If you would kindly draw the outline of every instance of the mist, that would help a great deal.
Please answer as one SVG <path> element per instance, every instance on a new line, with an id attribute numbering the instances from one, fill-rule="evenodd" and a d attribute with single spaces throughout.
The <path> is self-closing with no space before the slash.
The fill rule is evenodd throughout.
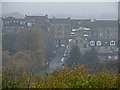
<path id="1" fill-rule="evenodd" d="M 3 2 L 2 5 L 2 12 L 3 16 L 13 16 L 11 15 L 15 16 L 15 13 L 20 14 L 17 16 L 21 16 L 21 17 L 25 15 L 25 14 L 30 15 L 41 15 L 39 16 L 43 15 L 48 14 L 49 18 L 55 17 L 60 18 L 65 18 L 69 17 L 74 18 L 84 18 L 107 19 L 117 19 L 118 17 L 118 3 L 116 2 L 73 2 L 75 3 L 71 2 Z"/>

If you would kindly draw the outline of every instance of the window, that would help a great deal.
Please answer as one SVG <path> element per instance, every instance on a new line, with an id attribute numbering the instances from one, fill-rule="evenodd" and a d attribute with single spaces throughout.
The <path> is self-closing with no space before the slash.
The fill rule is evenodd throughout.
<path id="1" fill-rule="evenodd" d="M 80 43 L 82 43 L 82 40 L 80 40 Z"/>
<path id="2" fill-rule="evenodd" d="M 114 56 L 114 59 L 118 59 L 118 56 Z"/>
<path id="3" fill-rule="evenodd" d="M 32 26 L 32 23 L 28 22 L 30 23 L 27 23 L 27 26 Z"/>
<path id="4" fill-rule="evenodd" d="M 97 41 L 97 46 L 101 46 L 101 41 Z"/>
<path id="5" fill-rule="evenodd" d="M 111 59 L 111 56 L 108 56 L 109 59 Z"/>
<path id="6" fill-rule="evenodd" d="M 95 46 L 95 41 L 90 41 L 90 46 Z"/>
<path id="7" fill-rule="evenodd" d="M 108 47 L 104 47 L 105 49 L 106 52 L 108 49 Z"/>
<path id="8" fill-rule="evenodd" d="M 69 27 L 68 23 L 67 25 L 66 23 L 66 29 L 70 28 Z"/>
<path id="9" fill-rule="evenodd" d="M 78 44 L 78 40 L 76 40 L 75 43 Z"/>
<path id="10" fill-rule="evenodd" d="M 87 44 L 83 44 L 83 48 L 87 48 Z"/>
<path id="11" fill-rule="evenodd" d="M 20 21 L 21 26 L 22 25 L 26 23 L 24 21 Z"/>
<path id="12" fill-rule="evenodd" d="M 115 41 L 110 41 L 110 46 L 115 46 Z"/>
<path id="13" fill-rule="evenodd" d="M 9 24 L 9 21 L 5 21 L 5 24 Z"/>
<path id="14" fill-rule="evenodd" d="M 83 35 L 87 37 L 88 35 L 89 34 L 85 34 Z"/>
<path id="15" fill-rule="evenodd" d="M 21 29 L 24 29 L 24 26 L 21 26 Z"/>

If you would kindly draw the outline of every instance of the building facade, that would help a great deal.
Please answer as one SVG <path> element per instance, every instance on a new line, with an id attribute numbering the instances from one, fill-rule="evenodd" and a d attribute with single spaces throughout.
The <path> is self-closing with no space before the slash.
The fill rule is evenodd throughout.
<path id="1" fill-rule="evenodd" d="M 65 19 L 52 18 L 50 19 L 49 20 L 48 15 L 42 16 L 29 16 L 25 15 L 25 18 L 18 18 L 10 17 L 2 18 L 3 22 L 3 27 L 2 31 L 4 32 L 12 30 L 15 31 L 22 30 L 26 28 L 29 28 L 34 27 L 39 29 L 41 33 L 43 40 L 44 44 L 47 46 L 54 48 L 60 46 L 66 46 L 68 47 L 68 51 L 70 51 L 73 45 L 78 44 L 82 53 L 84 54 L 87 50 L 89 50 L 93 47 L 95 47 L 99 54 L 99 56 L 100 60 L 117 59 L 118 57 L 118 21 L 116 20 L 100 20 L 82 19 L 71 19 L 70 17 Z"/>
<path id="2" fill-rule="evenodd" d="M 78 47 L 79 46 L 82 53 L 84 54 L 85 51 L 89 50 L 93 47 L 96 48 L 97 51 L 99 56 L 98 56 L 100 60 L 107 60 L 112 59 L 110 60 L 117 59 L 118 59 L 118 24 L 117 20 L 94 20 L 96 21 L 91 21 L 87 22 L 85 26 L 84 27 L 80 27 L 72 31 L 76 34 L 69 44 L 69 47 L 73 47 L 71 45 L 78 43 Z"/>
<path id="3" fill-rule="evenodd" d="M 48 34 L 48 30 L 49 24 L 48 15 L 42 16 L 28 16 L 26 14 L 24 18 L 20 18 L 8 17 L 2 18 L 3 23 L 3 27 L 2 31 L 5 32 L 9 31 L 13 31 L 18 32 L 16 31 L 24 30 L 28 28 L 34 27 L 38 29 L 38 31 L 39 29 L 44 43 L 44 45 L 46 45 L 47 47 L 48 43 L 48 37 L 49 39 Z"/>

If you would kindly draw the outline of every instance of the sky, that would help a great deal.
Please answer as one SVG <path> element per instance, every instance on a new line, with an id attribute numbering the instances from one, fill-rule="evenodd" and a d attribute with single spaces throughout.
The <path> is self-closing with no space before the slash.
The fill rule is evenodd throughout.
<path id="1" fill-rule="evenodd" d="M 29 15 L 41 15 L 39 16 L 43 15 L 48 14 L 48 15 L 51 19 L 52 17 L 61 18 L 65 18 L 69 17 L 74 18 L 84 18 L 101 19 L 117 19 L 118 17 L 118 3 L 116 2 L 3 2 L 2 5 L 2 13 L 5 14 L 16 12 L 17 12 L 24 15 L 26 14 Z"/>

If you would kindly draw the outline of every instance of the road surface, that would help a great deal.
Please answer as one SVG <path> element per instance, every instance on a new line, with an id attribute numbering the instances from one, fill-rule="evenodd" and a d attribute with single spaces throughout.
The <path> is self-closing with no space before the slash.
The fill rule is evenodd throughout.
<path id="1" fill-rule="evenodd" d="M 59 47 L 56 52 L 56 57 L 52 59 L 54 60 L 51 60 L 51 62 L 49 62 L 49 64 L 48 68 L 49 72 L 51 72 L 57 67 L 61 67 L 61 58 L 62 58 L 64 54 L 65 48 L 61 47 Z"/>

